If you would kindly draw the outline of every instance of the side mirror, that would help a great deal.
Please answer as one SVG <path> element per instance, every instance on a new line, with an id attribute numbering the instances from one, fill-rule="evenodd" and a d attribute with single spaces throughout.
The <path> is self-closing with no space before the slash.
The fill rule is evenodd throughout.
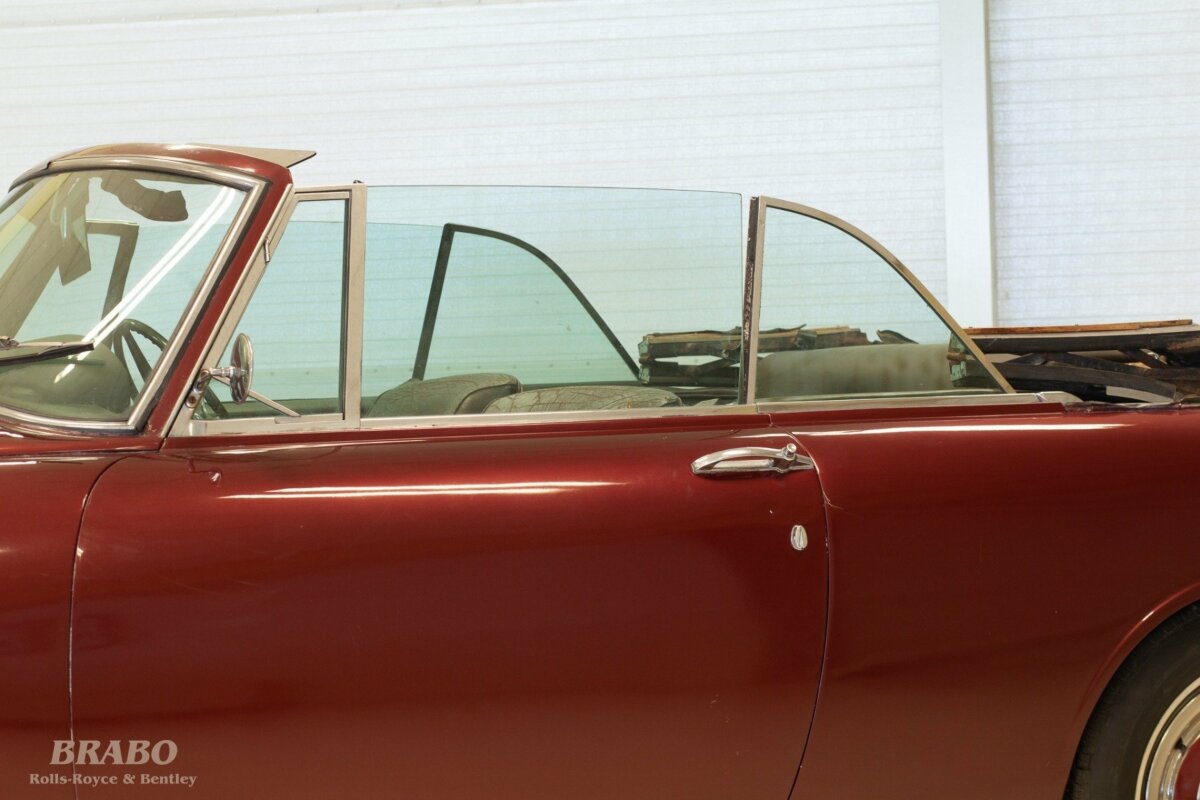
<path id="1" fill-rule="evenodd" d="M 231 355 L 231 365 L 228 378 L 232 398 L 235 404 L 243 404 L 248 398 L 250 393 L 253 375 L 253 349 L 251 339 L 244 333 L 239 333 L 235 340 Z"/>
<path id="2" fill-rule="evenodd" d="M 251 340 L 245 333 L 241 333 L 235 339 L 230 357 L 231 364 L 227 367 L 218 367 L 203 370 L 197 379 L 187 399 L 187 406 L 195 408 L 211 380 L 216 379 L 226 383 L 230 388 L 232 400 L 236 404 L 242 404 L 250 397 L 253 374 L 253 349 Z"/>

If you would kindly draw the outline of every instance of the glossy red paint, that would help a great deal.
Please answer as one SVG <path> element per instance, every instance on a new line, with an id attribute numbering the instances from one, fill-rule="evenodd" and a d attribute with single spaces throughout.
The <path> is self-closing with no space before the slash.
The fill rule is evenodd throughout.
<path id="1" fill-rule="evenodd" d="M 720 553 L 721 529 L 744 511 L 763 523 L 762 479 L 697 483 L 691 491 L 664 492 L 661 482 L 689 479 L 682 465 L 753 425 L 749 417 L 724 420 L 722 429 L 702 418 L 447 430 L 406 436 L 368 431 L 305 445 L 305 437 L 205 440 L 124 461 L 106 473 L 81 542 L 76 681 L 79 737 L 177 736 L 192 768 L 239 784 L 286 785 L 280 796 L 303 796 L 336 763 L 357 765 L 363 791 L 395 783 L 466 790 L 520 784 L 523 765 L 561 783 L 587 779 L 604 795 L 619 781 L 671 780 L 661 769 L 663 740 L 634 706 L 655 693 L 680 694 L 657 708 L 682 713 L 722 679 L 744 680 L 742 700 L 752 712 L 751 676 L 770 674 L 771 656 L 816 663 L 810 638 L 803 654 L 779 634 L 755 662 L 739 625 L 753 617 L 733 587 L 754 593 L 781 558 L 803 557 L 762 541 L 761 550 Z M 995 785 L 996 796 L 1057 797 L 1095 694 L 1140 631 L 1197 595 L 1186 480 L 1197 454 L 1194 412 L 1082 412 L 1047 406 L 774 415 L 817 461 L 829 511 L 832 568 L 829 640 L 823 688 L 795 797 L 868 797 L 891 786 L 942 797 Z M 538 514 L 575 523 L 555 542 L 528 515 L 514 525 L 524 489 L 545 489 Z M 1123 501 L 1133 474 L 1156 485 L 1153 529 L 1140 505 Z M 695 519 L 666 506 L 663 497 L 681 496 L 683 509 L 714 486 L 728 493 Z M 627 770 L 592 772 L 568 761 L 571 752 L 595 759 L 598 740 Z M 322 509 L 317 497 L 268 500 L 274 491 L 317 486 L 342 503 Z M 878 770 L 854 770 L 868 726 L 897 733 L 871 739 Z M 391 756 L 367 742 L 404 742 L 403 776 L 377 767 Z M 666 755 L 704 773 L 691 739 Z M 821 617 L 819 602 L 791 618 L 798 631 Z M 467 501 L 457 492 L 489 485 L 506 491 Z M 357 540 L 346 508 L 370 509 Z M 724 577 L 712 592 L 701 592 L 688 576 Z M 278 782 L 298 765 L 307 787 Z M 822 524 L 811 506 L 799 510 L 811 531 Z M 703 651 L 714 630 L 729 647 Z M 151 505 L 143 502 L 148 481 L 162 488 Z"/>
<path id="2" fill-rule="evenodd" d="M 1195 564 L 1200 560 L 1200 533 L 1195 526 L 1190 478 L 1200 463 L 1200 429 L 1195 411 L 1037 411 L 1019 414 L 954 412 L 939 419 L 831 419 L 816 426 L 805 414 L 775 415 L 775 423 L 795 433 L 819 464 L 829 512 L 832 568 L 829 645 L 813 733 L 794 797 L 869 797 L 890 794 L 937 797 L 1061 797 L 1079 737 L 1102 687 L 1128 650 L 1181 603 L 1200 600 Z M 860 769 L 864 738 L 868 739 L 872 770 Z"/>
<path id="3" fill-rule="evenodd" d="M 1200 748 L 1191 747 L 1188 751 L 1179 769 L 1174 788 L 1174 796 L 1180 798 L 1192 798 L 1200 796 Z"/>
<path id="4" fill-rule="evenodd" d="M 0 562 L 4 567 L 0 590 L 0 686 L 4 687 L 0 709 L 0 797 L 76 797 L 75 786 L 33 783 L 30 776 L 44 776 L 51 780 L 70 780 L 71 767 L 49 764 L 54 740 L 71 738 L 69 695 L 70 619 L 71 590 L 80 520 L 96 478 L 123 455 L 160 448 L 162 432 L 174 413 L 173 403 L 157 407 L 145 432 L 134 436 L 77 435 L 0 425 L 0 500 L 6 516 L 0 530 Z M 253 175 L 267 182 L 255 216 L 239 244 L 220 285 L 165 386 L 164 397 L 175 397 L 185 390 L 218 317 L 213 311 L 222 307 L 235 282 L 255 254 L 270 218 L 292 184 L 289 171 L 270 163 L 202 146 L 123 145 L 93 149 L 88 155 L 112 155 L 180 159 Z"/>
<path id="5" fill-rule="evenodd" d="M 0 682 L 4 698 L 0 706 L 0 795 L 7 798 L 19 797 L 64 798 L 75 796 L 70 785 L 30 785 L 30 775 L 70 777 L 71 768 L 49 766 L 53 740 L 70 738 L 68 661 L 70 589 L 79 521 L 93 482 L 118 457 L 103 452 L 115 442 L 92 441 L 69 444 L 31 438 L 0 427 L 0 505 L 4 510 L 4 523 L 0 527 Z M 60 455 L 47 454 L 56 447 Z"/>
<path id="6" fill-rule="evenodd" d="M 499 438 L 463 429 L 397 441 L 280 445 L 270 436 L 174 447 L 162 454 L 124 459 L 100 480 L 84 522 L 76 585 L 75 707 L 77 735 L 85 739 L 172 738 L 181 750 L 173 769 L 201 776 L 189 797 L 479 796 L 498 798 L 655 796 L 784 797 L 792 784 L 811 719 L 823 644 L 826 602 L 824 512 L 815 473 L 712 479 L 693 476 L 688 465 L 701 454 L 748 444 L 782 447 L 789 437 L 749 425 L 764 418 L 740 420 L 684 418 L 594 434 L 585 423 L 573 432 L 539 434 L 535 425 Z M 795 523 L 807 527 L 811 544 L 804 553 L 792 549 L 788 536 Z M 148 485 L 156 486 L 153 506 L 141 502 Z"/>
<path id="7" fill-rule="evenodd" d="M 821 695 L 794 797 L 870 797 L 887 789 L 941 796 L 1060 796 L 1078 737 L 1101 688 L 1126 651 L 1180 604 L 1200 599 L 1192 567 L 1200 542 L 1188 529 L 1186 476 L 1197 459 L 1194 411 L 1082 412 L 1049 405 L 776 414 L 773 423 L 794 434 L 818 464 L 830 526 L 829 642 L 823 663 L 813 642 L 824 626 L 823 603 L 809 594 L 792 601 L 808 610 L 756 625 L 777 643 L 764 650 L 744 639 L 780 565 L 811 569 L 810 553 L 785 552 L 783 532 L 730 535 L 736 525 L 773 524 L 772 511 L 790 506 L 810 530 L 822 530 L 816 482 L 778 507 L 760 494 L 811 475 L 708 482 L 685 473 L 690 458 L 753 436 L 780 442 L 752 417 L 629 422 L 561 423 L 414 432 L 400 439 L 388 432 L 197 440 L 125 461 L 106 474 L 88 514 L 78 588 L 79 639 L 98 643 L 77 653 L 78 735 L 89 738 L 176 736 L 190 765 L 221 792 L 252 785 L 265 796 L 314 797 L 333 762 L 346 786 L 366 793 L 399 786 L 416 796 L 487 791 L 495 797 L 527 795 L 535 772 L 551 789 L 604 797 L 656 784 L 753 797 L 780 796 L 762 776 L 762 762 L 738 755 L 755 777 L 729 770 L 728 749 L 799 723 L 750 688 L 773 674 L 801 709 L 818 665 L 824 670 Z M 731 738 L 706 740 L 699 703 L 722 681 L 744 727 Z M 1154 529 L 1139 505 L 1122 499 L 1134 474 L 1154 482 Z M 869 742 L 879 770 L 857 770 L 865 729 L 887 730 Z M 154 508 L 136 504 L 149 480 L 164 488 Z M 803 661 L 803 680 L 789 684 L 776 669 Z M 165 507 L 196 525 L 163 525 Z M 378 742 L 402 744 L 399 761 Z M 133 680 L 129 664 L 154 664 Z M 787 626 L 804 635 L 784 645 Z"/>

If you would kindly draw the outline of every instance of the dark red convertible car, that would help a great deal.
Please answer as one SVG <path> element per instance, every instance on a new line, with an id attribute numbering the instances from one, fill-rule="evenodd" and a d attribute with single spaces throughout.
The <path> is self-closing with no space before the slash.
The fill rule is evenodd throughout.
<path id="1" fill-rule="evenodd" d="M 1200 472 L 1200 414 L 1183 402 L 1116 404 L 1055 392 L 1017 392 L 898 260 L 862 232 L 820 211 L 787 202 L 718 193 L 514 187 L 294 187 L 290 167 L 312 153 L 203 146 L 117 145 L 64 154 L 18 178 L 0 213 L 0 797 L 729 799 L 1197 798 L 1200 774 L 1200 535 L 1190 484 Z"/>

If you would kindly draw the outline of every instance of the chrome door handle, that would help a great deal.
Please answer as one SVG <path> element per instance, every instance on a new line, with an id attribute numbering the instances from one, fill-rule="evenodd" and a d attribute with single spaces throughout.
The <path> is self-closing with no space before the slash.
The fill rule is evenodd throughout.
<path id="1" fill-rule="evenodd" d="M 799 454 L 795 444 L 789 444 L 779 449 L 756 447 L 744 447 L 728 449 L 703 456 L 693 461 L 691 467 L 694 474 L 700 476 L 708 476 L 739 473 L 752 473 L 767 472 L 784 473 L 796 470 L 810 470 L 815 468 L 814 462 L 809 458 Z"/>

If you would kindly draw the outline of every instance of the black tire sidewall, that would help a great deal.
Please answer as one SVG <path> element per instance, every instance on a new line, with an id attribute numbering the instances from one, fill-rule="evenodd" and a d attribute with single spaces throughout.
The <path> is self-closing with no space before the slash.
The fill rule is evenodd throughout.
<path id="1" fill-rule="evenodd" d="M 1074 800 L 1139 800 L 1137 780 L 1142 760 L 1160 722 L 1180 694 L 1200 678 L 1200 609 L 1189 609 L 1168 622 L 1138 647 L 1117 673 L 1093 714 L 1078 752 L 1067 797 Z"/>

